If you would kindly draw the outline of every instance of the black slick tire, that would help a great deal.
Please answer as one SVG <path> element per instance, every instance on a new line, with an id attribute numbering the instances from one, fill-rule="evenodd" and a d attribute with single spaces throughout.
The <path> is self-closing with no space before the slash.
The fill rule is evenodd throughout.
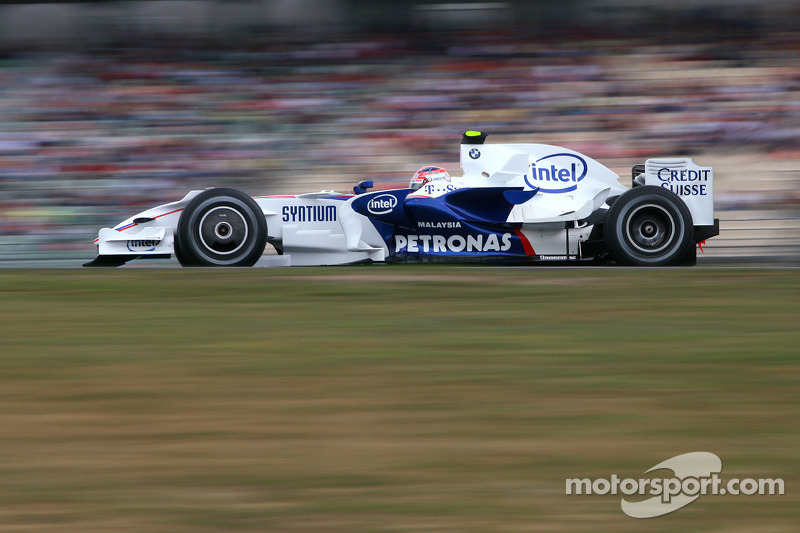
<path id="1" fill-rule="evenodd" d="M 668 190 L 655 186 L 640 186 L 628 191 L 613 202 L 608 212 L 604 227 L 604 241 L 613 258 L 620 264 L 636 266 L 667 266 L 680 265 L 694 247 L 692 218 L 689 209 L 680 197 Z"/>
<path id="2" fill-rule="evenodd" d="M 227 188 L 216 188 L 206 190 L 194 197 L 184 209 L 178 222 L 175 238 L 175 254 L 182 266 L 252 267 L 261 257 L 266 243 L 267 233 L 266 221 L 262 211 L 252 198 L 238 190 Z"/>

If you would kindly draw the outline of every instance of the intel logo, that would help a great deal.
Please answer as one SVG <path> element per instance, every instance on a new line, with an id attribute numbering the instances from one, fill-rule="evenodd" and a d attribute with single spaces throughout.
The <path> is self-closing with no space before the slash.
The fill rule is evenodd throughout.
<path id="1" fill-rule="evenodd" d="M 568 153 L 558 153 L 545 156 L 530 164 L 530 173 L 524 176 L 525 182 L 532 188 L 538 188 L 540 192 L 549 193 L 566 193 L 577 189 L 577 184 L 585 178 L 588 170 L 588 166 L 584 159 L 577 155 Z"/>
<path id="2" fill-rule="evenodd" d="M 132 252 L 141 251 L 153 251 L 160 242 L 160 240 L 156 239 L 143 239 L 141 240 L 131 240 L 127 241 L 127 246 L 128 250 Z"/>
<path id="3" fill-rule="evenodd" d="M 373 214 L 378 215 L 390 213 L 397 205 L 397 198 L 388 194 L 381 194 L 371 199 L 367 204 L 367 210 Z"/>

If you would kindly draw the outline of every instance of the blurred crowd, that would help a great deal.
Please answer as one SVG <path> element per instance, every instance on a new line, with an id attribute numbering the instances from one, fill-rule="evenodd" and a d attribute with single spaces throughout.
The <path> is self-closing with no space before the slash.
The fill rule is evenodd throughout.
<path id="1" fill-rule="evenodd" d="M 142 209 L 182 197 L 189 189 L 232 185 L 254 195 L 345 188 L 360 179 L 374 178 L 379 187 L 404 184 L 421 164 L 441 164 L 457 174 L 460 132 L 478 128 L 510 142 L 539 142 L 563 145 L 588 154 L 620 172 L 650 156 L 753 153 L 771 159 L 800 162 L 800 35 L 727 36 L 708 38 L 689 31 L 658 36 L 567 34 L 539 39 L 523 33 L 430 33 L 365 35 L 321 41 L 286 36 L 239 42 L 230 46 L 162 41 L 76 52 L 11 51 L 0 58 L 0 259 L 12 257 L 15 249 L 58 254 L 75 248 L 75 243 L 90 243 L 99 227 L 111 225 Z"/>

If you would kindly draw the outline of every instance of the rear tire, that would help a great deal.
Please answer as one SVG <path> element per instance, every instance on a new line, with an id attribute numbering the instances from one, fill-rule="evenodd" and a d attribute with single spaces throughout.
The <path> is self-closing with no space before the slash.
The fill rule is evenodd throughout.
<path id="1" fill-rule="evenodd" d="M 688 208 L 681 198 L 670 191 L 656 186 L 640 186 L 628 191 L 617 199 L 610 207 L 604 227 L 604 240 L 612 256 L 618 263 L 637 266 L 668 266 L 681 264 L 694 247 L 692 217 Z"/>
<path id="2" fill-rule="evenodd" d="M 233 267 L 253 266 L 261 257 L 266 243 L 267 227 L 263 212 L 255 201 L 249 196 L 235 189 L 220 188 L 206 190 L 194 197 L 185 208 L 178 222 L 175 238 L 175 254 L 182 266 L 210 266 Z"/>

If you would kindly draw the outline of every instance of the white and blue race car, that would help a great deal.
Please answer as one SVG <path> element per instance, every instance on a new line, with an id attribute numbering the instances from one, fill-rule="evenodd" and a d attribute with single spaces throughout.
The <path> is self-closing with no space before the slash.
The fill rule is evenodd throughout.
<path id="1" fill-rule="evenodd" d="M 591 158 L 570 149 L 540 144 L 485 144 L 486 134 L 472 131 L 464 134 L 461 145 L 462 177 L 451 177 L 437 168 L 429 180 L 423 171 L 408 188 L 369 192 L 372 182 L 359 182 L 352 195 L 327 191 L 289 196 L 251 196 L 230 188 L 212 188 L 188 193 L 183 199 L 144 211 L 111 228 L 101 229 L 97 239 L 98 257 L 85 266 L 119 266 L 138 258 L 176 258 L 183 266 L 334 265 L 375 262 L 466 261 L 470 262 L 614 264 L 656 266 L 695 264 L 697 245 L 720 232 L 713 210 L 713 170 L 685 158 L 650 159 L 633 167 L 632 188 L 621 185 L 616 173 Z M 261 257 L 268 242 L 279 254 Z"/>

